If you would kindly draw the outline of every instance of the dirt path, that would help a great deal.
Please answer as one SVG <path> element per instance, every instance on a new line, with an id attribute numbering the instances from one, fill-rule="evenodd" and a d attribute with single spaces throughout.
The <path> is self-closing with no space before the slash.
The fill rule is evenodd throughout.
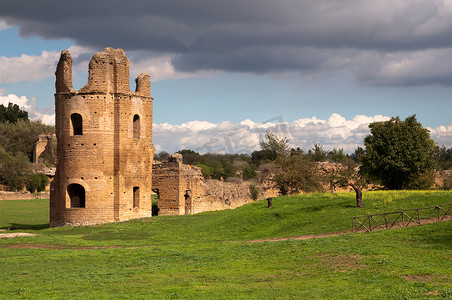
<path id="1" fill-rule="evenodd" d="M 343 231 L 345 232 L 329 233 L 325 233 L 309 235 L 305 235 L 290 237 L 275 238 L 267 239 L 259 239 L 246 241 L 251 243 L 260 242 L 271 242 L 275 241 L 296 240 L 305 240 L 318 238 L 322 238 L 336 236 L 345 235 L 343 234 L 351 233 L 351 231 Z"/>
<path id="2" fill-rule="evenodd" d="M 83 250 L 108 249 L 117 248 L 125 248 L 148 247 L 154 247 L 153 245 L 127 246 L 89 246 L 82 247 L 82 246 L 57 245 L 47 244 L 25 244 L 6 244 L 0 245 L 0 248 L 9 248 L 32 249 L 60 249 Z M 331 233 L 325 233 L 287 237 L 275 238 L 263 239 L 259 239 L 244 241 L 234 241 L 237 242 L 247 242 L 251 243 L 264 242 L 270 242 L 292 240 L 306 240 L 310 239 L 331 237 L 344 235 L 347 234 L 352 233 L 351 229 L 350 231 L 346 231 Z M 36 234 L 24 233 L 6 233 L 4 234 L 0 234 L 0 239 L 5 238 L 10 238 L 26 236 L 36 236 Z M 426 224 L 437 223 L 438 221 L 434 220 L 423 220 L 422 225 Z M 446 217 L 441 221 L 443 222 L 452 220 L 452 215 Z M 420 226 L 420 225 L 414 222 L 409 224 L 405 227 Z M 379 228 L 372 231 L 379 231 L 384 230 L 383 228 Z M 404 227 L 398 227 L 394 226 L 393 229 L 404 228 Z M 357 232 L 360 233 L 366 232 L 365 230 L 361 230 Z"/>
<path id="3" fill-rule="evenodd" d="M 42 244 L 25 244 L 6 244 L 0 245 L 0 248 L 27 249 L 46 249 L 69 250 L 92 250 L 103 249 L 132 248 L 155 247 L 151 245 L 145 245 L 117 246 L 113 245 L 109 246 L 80 246 L 64 245 Z"/>
<path id="4" fill-rule="evenodd" d="M 317 238 L 321 238 L 337 236 L 348 234 L 353 232 L 351 231 L 347 231 L 332 233 L 324 233 L 309 235 L 304 235 L 292 237 L 273 238 L 269 239 L 263 239 L 249 240 L 248 242 L 254 243 L 255 242 L 271 242 L 275 241 L 296 240 L 305 240 Z M 394 224 L 393 228 L 388 229 L 386 230 L 394 229 L 416 226 L 421 226 L 425 224 L 438 223 L 437 219 L 421 219 L 421 225 L 417 224 L 418 223 L 413 222 L 403 227 L 401 225 L 401 223 Z M 441 222 L 452 220 L 452 215 L 446 215 Z M 376 228 L 371 231 L 381 231 L 386 229 L 380 228 Z M 356 232 L 356 233 L 360 233 L 367 232 L 367 231 L 363 229 Z"/>

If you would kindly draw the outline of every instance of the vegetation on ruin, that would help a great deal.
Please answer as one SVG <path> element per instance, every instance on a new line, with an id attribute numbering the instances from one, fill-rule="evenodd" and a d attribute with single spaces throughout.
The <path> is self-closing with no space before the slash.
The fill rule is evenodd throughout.
<path id="1" fill-rule="evenodd" d="M 13 232 L 32 232 L 39 236 L 0 240 L 0 295 L 5 298 L 50 299 L 91 299 L 95 298 L 124 299 L 153 298 L 157 299 L 186 298 L 230 299 L 347 298 L 407 299 L 420 298 L 447 298 L 452 297 L 451 221 L 371 233 L 347 234 L 308 240 L 287 240 L 272 242 L 249 242 L 250 240 L 344 231 L 350 230 L 352 216 L 356 214 L 385 212 L 406 208 L 422 207 L 450 202 L 452 191 L 381 191 L 365 193 L 366 205 L 363 210 L 355 207 L 353 193 L 329 194 L 311 194 L 274 198 L 272 208 L 268 208 L 264 199 L 236 209 L 176 217 L 162 216 L 113 224 L 84 227 L 45 228 L 48 223 L 48 200 L 0 201 L 0 229 L 13 225 L 24 229 Z"/>

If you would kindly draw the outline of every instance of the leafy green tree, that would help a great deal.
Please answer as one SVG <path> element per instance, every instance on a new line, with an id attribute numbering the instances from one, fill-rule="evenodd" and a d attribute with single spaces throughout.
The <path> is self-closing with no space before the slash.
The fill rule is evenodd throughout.
<path id="1" fill-rule="evenodd" d="M 10 156 L 7 160 L 1 163 L 0 168 L 0 183 L 6 185 L 10 190 L 15 191 L 19 191 L 23 189 L 27 181 L 30 174 L 30 170 L 29 161 L 25 154 L 18 152 L 14 156 Z"/>
<path id="2" fill-rule="evenodd" d="M 47 133 L 55 128 L 52 126 L 48 126 L 38 121 L 37 122 L 31 121 L 26 121 L 21 119 L 14 123 L 7 122 L 3 123 L 0 123 L 0 146 L 4 148 L 8 152 L 13 154 L 19 152 L 25 153 L 31 162 L 35 142 L 38 140 L 40 134 Z"/>
<path id="3" fill-rule="evenodd" d="M 181 150 L 176 152 L 183 155 L 183 162 L 184 164 L 195 165 L 201 163 L 201 155 L 198 153 L 192 150 L 186 149 Z"/>
<path id="4" fill-rule="evenodd" d="M 257 178 L 256 166 L 254 164 L 250 164 L 250 165 L 244 168 L 243 171 L 243 179 L 246 180 L 250 179 Z"/>
<path id="5" fill-rule="evenodd" d="M 423 189 L 428 188 L 433 184 L 434 178 L 433 170 L 435 166 L 435 160 L 434 156 L 435 148 L 435 144 L 429 135 L 429 131 L 423 127 L 416 119 L 415 115 L 406 118 L 404 122 L 397 117 L 387 121 L 371 123 L 370 126 L 371 134 L 364 139 L 365 153 L 362 159 L 362 163 L 361 172 L 370 179 L 382 185 L 388 189 Z"/>
<path id="6" fill-rule="evenodd" d="M 333 150 L 328 153 L 328 157 L 333 161 L 335 162 L 339 162 L 345 158 L 347 156 L 344 153 L 343 148 L 336 149 L 334 148 Z"/>
<path id="7" fill-rule="evenodd" d="M 165 151 L 161 151 L 157 153 L 154 156 L 154 160 L 162 161 L 166 159 L 169 155 L 169 153 Z"/>
<path id="8" fill-rule="evenodd" d="M 252 152 L 251 157 L 252 163 L 256 165 L 260 165 L 267 162 L 272 161 L 276 159 L 276 157 L 275 153 L 270 150 L 257 150 Z"/>
<path id="9" fill-rule="evenodd" d="M 197 166 L 201 168 L 201 172 L 204 178 L 208 179 L 211 178 L 213 171 L 214 170 L 210 167 L 203 164 L 198 164 Z"/>
<path id="10" fill-rule="evenodd" d="M 12 158 L 12 154 L 11 154 L 8 152 L 0 145 L 0 166 L 3 162 L 4 163 Z"/>
<path id="11" fill-rule="evenodd" d="M 279 190 L 282 195 L 295 194 L 302 192 L 308 192 L 323 191 L 322 179 L 317 169 L 315 162 L 308 160 L 303 154 L 296 154 L 289 157 L 281 157 L 275 162 L 279 168 L 279 172 L 277 172 L 273 179 L 275 185 Z"/>
<path id="12" fill-rule="evenodd" d="M 269 159 L 273 161 L 281 157 L 288 157 L 290 154 L 289 146 L 288 142 L 291 140 L 283 137 L 279 137 L 279 136 L 272 132 L 267 131 L 265 134 L 265 139 L 260 141 L 261 152 L 262 150 Z"/>
<path id="13" fill-rule="evenodd" d="M 41 173 L 33 173 L 28 176 L 28 178 L 26 182 L 26 188 L 30 193 L 39 192 L 43 191 L 48 183 L 49 183 L 49 179 L 48 178 L 45 174 Z"/>
<path id="14" fill-rule="evenodd" d="M 309 157 L 310 155 L 311 159 L 318 162 L 325 161 L 327 160 L 328 152 L 325 150 L 324 150 L 323 146 L 317 143 L 314 143 L 314 148 L 309 150 L 308 155 Z"/>
<path id="15" fill-rule="evenodd" d="M 452 148 L 446 149 L 447 148 L 443 145 L 444 146 L 437 146 L 435 150 L 435 157 L 437 161 L 438 165 L 439 170 L 444 170 L 451 169 L 452 167 Z"/>
<path id="16" fill-rule="evenodd" d="M 0 105 L 0 123 L 4 123 L 7 122 L 11 123 L 15 123 L 19 120 L 29 121 L 28 120 L 28 113 L 25 111 L 20 109 L 18 105 L 9 102 L 7 107 L 3 106 L 5 105 Z"/>
<path id="17" fill-rule="evenodd" d="M 361 162 L 363 156 L 365 152 L 364 148 L 358 146 L 355 150 L 351 155 L 350 157 L 356 162 Z"/>
<path id="18" fill-rule="evenodd" d="M 367 187 L 368 181 L 366 177 L 359 171 L 358 164 L 353 160 L 349 158 L 341 160 L 341 167 L 337 170 L 334 169 L 329 172 L 326 172 L 330 183 L 330 187 L 340 187 L 344 188 L 351 187 L 354 191 L 356 195 L 356 201 L 357 207 L 361 208 L 364 206 L 363 201 L 363 197 L 362 190 Z"/>

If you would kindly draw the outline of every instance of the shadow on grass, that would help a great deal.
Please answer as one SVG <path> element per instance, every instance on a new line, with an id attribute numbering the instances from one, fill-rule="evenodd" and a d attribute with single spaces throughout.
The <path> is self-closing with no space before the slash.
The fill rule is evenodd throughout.
<path id="1" fill-rule="evenodd" d="M 343 207 L 348 208 L 357 208 L 357 205 L 355 204 L 356 205 L 348 204 Z"/>
<path id="2" fill-rule="evenodd" d="M 447 220 L 449 221 L 444 221 L 431 224 L 428 228 L 430 229 L 428 231 L 417 234 L 418 239 L 425 243 L 430 244 L 434 244 L 438 247 L 443 247 L 449 249 L 452 247 L 452 230 L 448 229 L 452 227 L 452 220 Z"/>
<path id="3" fill-rule="evenodd" d="M 7 230 L 11 228 L 13 229 L 9 231 L 20 230 L 37 230 L 48 229 L 49 227 L 49 223 L 41 224 L 23 224 L 15 223 L 11 223 L 9 224 L 11 225 L 7 226 L 0 227 L 0 229 L 5 229 Z"/>

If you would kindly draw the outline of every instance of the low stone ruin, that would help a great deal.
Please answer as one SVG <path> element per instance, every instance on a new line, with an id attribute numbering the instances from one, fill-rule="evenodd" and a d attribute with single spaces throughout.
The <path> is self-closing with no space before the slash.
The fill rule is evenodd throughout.
<path id="1" fill-rule="evenodd" d="M 204 180 L 200 167 L 182 164 L 182 154 L 171 154 L 167 159 L 162 162 L 154 161 L 152 173 L 152 189 L 158 196 L 158 201 L 159 215 L 176 215 L 193 214 L 207 211 L 231 209 L 244 205 L 253 201 L 250 190 L 250 182 L 226 182 L 212 179 Z M 264 189 L 261 187 L 259 198 L 264 197 Z"/>

